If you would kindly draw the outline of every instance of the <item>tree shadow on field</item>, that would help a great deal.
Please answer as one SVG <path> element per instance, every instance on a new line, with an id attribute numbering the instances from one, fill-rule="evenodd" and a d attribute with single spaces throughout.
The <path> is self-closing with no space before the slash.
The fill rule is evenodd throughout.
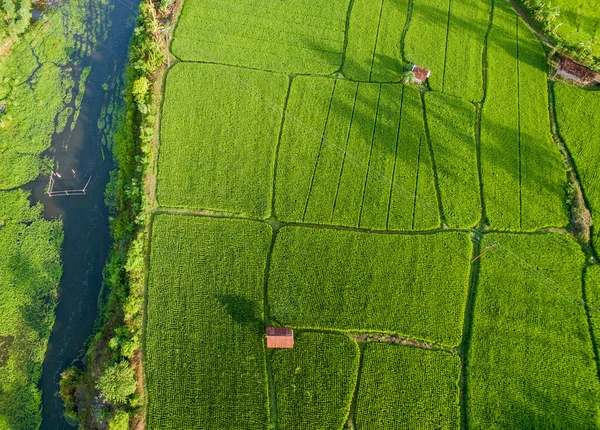
<path id="1" fill-rule="evenodd" d="M 502 399 L 496 410 L 492 411 L 490 424 L 495 424 L 502 428 L 527 429 L 576 429 L 595 428 L 596 419 L 595 414 L 595 404 L 590 398 L 586 409 L 585 404 L 574 396 L 564 388 L 558 387 L 554 390 L 541 391 L 539 387 L 531 386 L 533 381 L 526 381 L 519 393 L 512 390 L 510 395 L 503 396 L 499 393 Z M 476 403 L 477 399 L 471 398 L 470 403 Z M 547 393 L 556 393 L 551 396 Z"/>
<path id="2" fill-rule="evenodd" d="M 265 324 L 262 318 L 259 318 L 261 312 L 256 302 L 249 300 L 243 296 L 230 294 L 231 295 L 222 295 L 217 298 L 219 302 L 225 309 L 232 318 L 235 323 L 242 325 L 248 326 L 253 333 L 260 335 L 264 334 Z"/>

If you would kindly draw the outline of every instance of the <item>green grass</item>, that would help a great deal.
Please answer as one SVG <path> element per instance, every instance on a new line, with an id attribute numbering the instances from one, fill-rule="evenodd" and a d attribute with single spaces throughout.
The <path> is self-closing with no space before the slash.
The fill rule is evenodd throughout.
<path id="1" fill-rule="evenodd" d="M 443 209 L 446 221 L 449 227 L 458 228 L 470 228 L 475 226 L 481 217 L 481 207 L 477 161 L 477 151 L 474 133 L 476 114 L 474 106 L 459 99 L 434 92 L 428 92 L 426 96 L 426 102 L 428 125 L 434 156 Z"/>
<path id="2" fill-rule="evenodd" d="M 566 207 L 566 175 L 558 149 L 551 137 L 548 109 L 545 55 L 541 46 L 529 29 L 518 18 L 508 4 L 501 3 L 495 7 L 494 22 L 489 39 L 487 95 L 483 108 L 481 147 L 483 190 L 489 224 L 492 229 L 519 231 L 529 231 L 552 226 L 561 227 L 567 224 L 568 218 Z"/>
<path id="3" fill-rule="evenodd" d="M 596 428 L 598 421 L 598 387 L 597 372 L 586 315 L 582 301 L 582 271 L 584 256 L 576 242 L 566 235 L 549 234 L 541 235 L 521 235 L 491 234 L 484 238 L 483 247 L 495 243 L 501 244 L 481 258 L 481 267 L 475 309 L 469 361 L 467 403 L 470 428 Z"/>
<path id="4" fill-rule="evenodd" d="M 279 323 L 300 328 L 316 328 L 346 330 L 387 332 L 452 346 L 460 342 L 470 267 L 471 245 L 468 235 L 460 233 L 444 233 L 424 235 L 381 235 L 322 229 L 287 227 L 279 232 L 273 253 L 269 281 L 268 294 L 271 318 Z"/>
<path id="5" fill-rule="evenodd" d="M 61 276 L 60 249 L 63 237 L 61 223 L 57 221 L 43 221 L 41 214 L 43 208 L 39 205 L 31 208 L 27 193 L 21 190 L 0 192 L 0 376 L 0 429 L 38 428 L 41 421 L 41 393 L 37 387 L 47 343 L 54 320 L 54 310 L 58 293 L 57 287 Z"/>
<path id="6" fill-rule="evenodd" d="M 350 0 L 303 0 L 292 2 L 273 2 L 266 0 L 241 0 L 234 3 L 223 0 L 202 0 L 185 4 L 173 40 L 173 53 L 183 61 L 200 61 L 254 67 L 272 71 L 331 74 L 341 67 L 347 11 Z"/>
<path id="7" fill-rule="evenodd" d="M 489 2 L 485 0 L 414 0 L 411 19 L 405 42 L 405 55 L 407 60 L 430 69 L 429 83 L 432 89 L 472 101 L 479 101 L 482 97 L 482 59 L 485 35 L 489 19 Z"/>
<path id="8" fill-rule="evenodd" d="M 459 393 L 460 361 L 459 357 L 445 352 L 435 352 L 386 344 L 370 343 L 365 348 L 356 408 L 356 426 L 360 429 L 456 429 L 460 427 Z"/>
<path id="9" fill-rule="evenodd" d="M 600 0 L 552 0 L 551 5 L 560 7 L 560 14 L 554 25 L 560 25 L 557 29 L 557 33 L 568 45 L 577 46 L 581 43 L 589 43 L 593 53 L 596 57 L 600 57 L 600 16 L 598 13 L 600 6 Z"/>
<path id="10" fill-rule="evenodd" d="M 557 122 L 559 132 L 565 143 L 574 163 L 588 206 L 592 213 L 592 217 L 596 220 L 596 214 L 600 209 L 600 177 L 598 167 L 600 160 L 600 125 L 598 121 L 598 112 L 600 112 L 600 93 L 587 91 L 566 84 L 556 83 L 554 87 Z M 593 231 L 593 242 L 596 249 L 600 249 L 599 229 L 596 225 Z"/>
<path id="11" fill-rule="evenodd" d="M 357 343 L 344 336 L 319 333 L 302 333 L 296 336 L 294 350 L 275 350 L 271 359 L 277 400 L 278 428 L 282 430 L 298 429 L 325 430 L 342 429 L 347 420 L 358 373 L 360 351 Z"/>
<path id="12" fill-rule="evenodd" d="M 275 205 L 276 215 L 280 220 L 321 224 L 330 224 L 382 230 L 432 229 L 440 224 L 430 159 L 424 132 L 422 108 L 419 93 L 413 89 L 393 84 L 359 84 L 343 80 L 304 78 L 296 78 L 292 85 L 279 153 Z"/>
<path id="13" fill-rule="evenodd" d="M 264 72 L 227 68 L 215 65 L 177 64 L 168 74 L 161 129 L 161 145 L 158 163 L 157 188 L 158 203 L 162 206 L 213 210 L 237 213 L 258 218 L 267 218 L 270 213 L 274 163 L 283 107 L 288 83 L 287 77 Z"/>
<path id="14" fill-rule="evenodd" d="M 343 72 L 347 78 L 364 81 L 391 82 L 401 81 L 404 68 L 401 56 L 401 38 L 408 11 L 408 0 L 355 0 L 352 9 L 348 37 L 348 45 L 346 51 Z"/>
<path id="15" fill-rule="evenodd" d="M 593 336 L 594 345 L 596 354 L 598 353 L 598 343 L 600 340 L 600 266 L 596 265 L 592 265 L 585 269 L 584 287 L 585 285 L 585 296 L 590 323 L 590 332 Z"/>
<path id="16" fill-rule="evenodd" d="M 158 215 L 153 223 L 148 291 L 146 339 L 145 350 L 148 402 L 148 429 L 180 428 L 229 429 L 236 428 L 266 428 L 268 420 L 267 383 L 263 342 L 264 334 L 263 309 L 264 273 L 271 234 L 270 227 L 258 222 L 223 220 L 178 216 Z"/>

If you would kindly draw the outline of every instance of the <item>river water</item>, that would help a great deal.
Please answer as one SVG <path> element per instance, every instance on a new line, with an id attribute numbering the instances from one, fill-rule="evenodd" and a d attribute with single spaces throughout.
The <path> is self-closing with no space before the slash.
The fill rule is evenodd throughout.
<path id="1" fill-rule="evenodd" d="M 102 5 L 92 1 L 94 9 L 89 11 L 89 25 L 97 25 L 101 19 L 105 27 L 107 38 L 93 43 L 91 55 L 84 57 L 74 73 L 80 73 L 83 67 L 91 66 L 91 72 L 87 80 L 79 117 L 71 131 L 68 123 L 64 133 L 54 135 L 52 145 L 61 177 L 54 189 L 82 188 L 91 175 L 86 196 L 48 197 L 44 193 L 49 178 L 41 178 L 32 184 L 33 200 L 44 203 L 46 219 L 62 218 L 64 227 L 64 240 L 62 248 L 63 275 L 60 285 L 56 318 L 43 366 L 40 387 L 42 391 L 43 417 L 41 429 L 72 429 L 63 416 L 63 405 L 57 394 L 59 386 L 60 374 L 65 368 L 81 359 L 86 341 L 92 333 L 98 312 L 98 299 L 102 284 L 102 274 L 111 242 L 108 225 L 108 212 L 104 202 L 104 192 L 113 164 L 110 150 L 102 141 L 102 134 L 97 125 L 101 114 L 115 94 L 114 83 L 122 76 L 128 53 L 128 47 L 137 14 L 137 0 L 110 0 L 110 4 Z"/>

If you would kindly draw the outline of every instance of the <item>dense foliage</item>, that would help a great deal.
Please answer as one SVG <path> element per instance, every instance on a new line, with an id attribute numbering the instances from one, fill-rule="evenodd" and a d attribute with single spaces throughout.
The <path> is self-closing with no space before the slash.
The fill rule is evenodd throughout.
<path id="1" fill-rule="evenodd" d="M 13 40 L 17 40 L 19 35 L 21 35 L 29 27 L 31 18 L 31 0 L 4 0 L 0 6 L 0 46 L 8 36 Z"/>
<path id="2" fill-rule="evenodd" d="M 278 428 L 282 430 L 301 429 L 342 429 L 348 417 L 351 402 L 357 379 L 360 353 L 357 343 L 344 336 L 319 333 L 302 333 L 297 336 L 293 350 L 279 350 L 274 352 L 271 359 L 277 402 Z"/>
<path id="3" fill-rule="evenodd" d="M 425 351 L 415 348 L 406 348 L 385 344 L 371 343 L 366 346 L 364 356 L 356 407 L 356 425 L 358 429 L 386 430 L 394 428 L 409 429 L 460 429 L 459 391 L 460 361 L 458 356 L 444 352 Z"/>
<path id="4" fill-rule="evenodd" d="M 596 0 L 520 0 L 530 14 L 538 23 L 542 30 L 556 40 L 558 49 L 593 68 L 600 69 L 600 16 L 598 12 L 600 1 Z"/>
<path id="5" fill-rule="evenodd" d="M 0 191 L 0 429 L 38 428 L 41 418 L 41 393 L 37 387 L 47 343 L 54 320 L 54 309 L 58 294 L 57 287 L 61 276 L 60 249 L 63 237 L 61 222 L 42 220 L 42 205 L 31 207 L 28 193 L 19 189 L 12 191 Z"/>

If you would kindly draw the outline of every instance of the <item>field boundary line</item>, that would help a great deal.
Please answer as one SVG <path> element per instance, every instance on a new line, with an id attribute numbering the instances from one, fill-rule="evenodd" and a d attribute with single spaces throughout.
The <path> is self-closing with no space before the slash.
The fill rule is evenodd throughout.
<path id="1" fill-rule="evenodd" d="M 265 367 L 267 374 L 267 390 L 270 420 L 274 430 L 278 430 L 278 419 L 277 396 L 271 360 L 273 353 L 265 348 Z M 265 260 L 263 292 L 263 319 L 265 326 L 270 326 L 272 323 L 270 316 L 270 310 L 268 298 L 268 287 L 270 278 L 272 257 L 279 231 L 279 229 L 271 227 L 272 231 L 271 236 L 271 242 Z M 263 338 L 263 347 L 266 340 Z"/>
<path id="2" fill-rule="evenodd" d="M 522 171 L 521 130 L 521 77 L 520 73 L 519 48 L 520 44 L 519 35 L 519 16 L 515 14 L 516 28 L 516 49 L 517 53 L 516 57 L 517 73 L 517 94 L 518 108 L 517 119 L 518 141 L 518 167 L 519 189 L 519 228 L 522 229 L 523 220 L 522 189 Z"/>
<path id="3" fill-rule="evenodd" d="M 359 229 L 361 224 L 365 198 L 367 190 L 367 185 L 370 171 L 371 167 L 371 162 L 376 132 L 377 130 L 379 110 L 381 95 L 382 86 L 383 85 L 379 84 L 378 98 L 377 103 L 374 122 L 372 135 L 371 140 L 371 144 L 369 156 L 369 160 L 367 166 L 365 177 L 363 185 L 361 205 L 359 215 L 358 224 Z"/>
<path id="4" fill-rule="evenodd" d="M 377 48 L 379 40 L 379 35 L 383 10 L 383 7 L 385 0 L 381 0 L 379 17 L 377 23 L 378 23 L 376 33 L 375 42 L 372 55 L 369 76 L 369 81 L 371 81 L 375 59 L 377 51 Z"/>
<path id="5" fill-rule="evenodd" d="M 266 96 L 256 88 L 246 82 L 239 76 L 225 68 L 227 73 L 233 76 L 238 82 L 239 87 L 245 87 L 245 90 L 252 92 L 271 106 L 271 108 L 277 111 L 281 109 L 277 103 Z M 531 277 L 541 284 L 568 301 L 565 296 L 558 293 L 557 289 L 551 289 L 549 285 L 544 284 L 542 280 L 557 286 L 577 301 L 584 302 L 580 297 L 574 296 L 563 287 L 547 276 L 534 272 Z M 503 248 L 511 255 L 511 259 L 522 267 L 527 269 L 532 267 L 525 258 L 518 255 L 513 252 L 508 248 L 502 246 L 498 246 L 491 252 L 496 253 Z M 435 160 L 432 155 L 432 165 L 437 194 L 438 208 L 442 222 L 442 230 L 445 226 L 445 216 L 442 210 L 441 201 L 441 195 L 439 191 L 439 184 L 437 178 L 437 172 L 435 168 Z M 354 156 L 327 139 L 325 139 L 325 142 L 343 153 L 344 159 L 344 163 L 349 160 L 357 165 L 365 164 Z M 425 131 L 430 152 L 432 153 L 431 142 L 428 129 L 426 108 L 424 98 L 424 93 L 420 92 L 423 110 L 422 114 L 425 122 Z M 288 115 L 290 119 L 304 126 L 306 130 L 318 135 L 317 131 L 312 129 L 300 120 L 292 115 Z M 398 190 L 408 193 L 408 190 L 391 180 L 393 186 L 395 185 Z M 424 200 L 422 204 L 432 210 L 434 210 L 434 206 Z M 379 173 L 379 176 L 385 179 L 385 175 Z M 410 198 L 415 198 L 412 194 Z"/>
<path id="6" fill-rule="evenodd" d="M 404 95 L 404 85 L 402 91 L 400 107 L 399 113 L 397 134 L 396 139 L 394 162 L 391 178 L 392 178 L 392 182 L 390 185 L 388 200 L 388 208 L 386 218 L 386 230 L 390 229 L 389 228 L 389 221 L 390 215 L 393 196 L 393 183 L 395 176 L 396 169 L 398 156 L 399 142 L 399 137 L 400 137 L 403 118 L 402 111 L 403 107 Z"/>
<path id="7" fill-rule="evenodd" d="M 420 92 L 422 112 L 423 117 L 424 129 L 426 137 L 431 160 L 431 164 L 432 168 L 434 184 L 438 206 L 439 215 L 442 226 L 447 225 L 443 209 L 441 194 L 441 190 L 439 185 L 439 181 L 437 173 L 437 169 L 433 147 L 431 142 L 428 123 L 427 116 L 427 111 L 425 99 L 424 92 Z"/>
<path id="8" fill-rule="evenodd" d="M 473 331 L 473 327 L 477 292 L 479 285 L 479 276 L 481 264 L 481 259 L 476 257 L 481 254 L 482 240 L 482 234 L 476 230 L 471 238 L 473 248 L 472 259 L 467 296 L 463 320 L 463 334 L 459 349 L 461 361 L 461 367 L 459 383 L 459 397 L 461 424 L 461 430 L 466 430 L 469 428 L 468 421 L 468 409 L 467 405 L 468 393 L 468 364 L 470 347 Z"/>
<path id="9" fill-rule="evenodd" d="M 455 347 L 451 347 L 437 343 L 407 336 L 396 333 L 377 330 L 362 330 L 350 329 L 346 330 L 342 329 L 328 328 L 298 327 L 295 329 L 297 333 L 316 333 L 338 335 L 342 335 L 350 338 L 354 341 L 360 344 L 377 343 L 383 343 L 393 345 L 400 347 L 416 348 L 434 352 L 443 352 L 458 356 L 460 355 L 458 350 L 459 346 Z"/>
<path id="10" fill-rule="evenodd" d="M 490 33 L 493 26 L 494 12 L 494 0 L 489 0 L 490 12 L 489 12 L 487 29 L 484 38 L 482 54 L 482 97 L 479 103 L 475 103 L 476 110 L 475 134 L 477 157 L 477 162 L 479 185 L 481 212 L 480 226 L 487 226 L 486 204 L 484 196 L 483 163 L 482 165 L 482 144 L 481 140 L 482 128 L 483 111 L 487 97 L 487 93 L 488 53 L 488 42 Z"/>
<path id="11" fill-rule="evenodd" d="M 347 418 L 345 424 L 346 428 L 354 429 L 356 425 L 355 423 L 356 417 L 356 407 L 359 390 L 360 383 L 360 379 L 361 379 L 364 361 L 364 355 L 365 344 L 361 342 L 354 340 L 357 344 L 359 349 L 359 360 L 354 387 L 351 400 Z"/>
<path id="12" fill-rule="evenodd" d="M 557 146 L 562 157 L 567 166 L 566 171 L 567 179 L 567 183 L 574 186 L 573 195 L 573 200 L 569 208 L 571 217 L 570 222 L 571 228 L 575 236 L 580 242 L 584 250 L 595 263 L 596 259 L 596 252 L 593 241 L 593 230 L 592 217 L 585 191 L 579 176 L 579 172 L 577 166 L 565 141 L 562 137 L 558 128 L 558 122 L 556 114 L 556 106 L 554 86 L 556 84 L 551 80 L 547 81 L 548 101 L 548 105 L 550 120 L 551 134 L 554 141 Z"/>
<path id="13" fill-rule="evenodd" d="M 312 174 L 311 180 L 304 207 L 302 221 L 304 221 L 306 216 L 307 211 L 314 182 L 314 179 L 318 168 L 320 157 L 323 147 L 323 143 L 325 139 L 326 133 L 331 111 L 331 107 L 333 103 L 335 96 L 335 92 L 337 84 L 337 80 L 334 81 L 331 94 L 328 106 L 327 115 L 324 124 L 318 151 Z"/>
<path id="14" fill-rule="evenodd" d="M 450 30 L 451 15 L 451 11 L 453 2 L 453 0 L 448 0 L 448 10 L 447 19 L 446 36 L 445 45 L 444 58 L 444 62 L 442 78 L 442 87 L 441 92 L 444 93 L 445 83 L 445 79 L 447 63 L 448 49 L 448 42 Z"/>
<path id="15" fill-rule="evenodd" d="M 403 28 L 400 41 L 400 54 L 403 64 L 407 64 L 408 62 L 405 55 L 405 40 L 411 23 L 414 0 L 408 0 L 407 12 L 405 22 Z"/>
<path id="16" fill-rule="evenodd" d="M 275 150 L 275 155 L 273 169 L 272 189 L 271 194 L 271 217 L 276 217 L 276 213 L 275 209 L 276 203 L 276 188 L 277 178 L 278 160 L 282 138 L 285 121 L 285 117 L 287 112 L 288 103 L 294 78 L 293 76 L 288 76 L 288 85 L 286 97 L 284 103 L 278 138 L 277 143 Z"/>
<path id="17" fill-rule="evenodd" d="M 416 206 L 419 180 L 420 170 L 421 164 L 420 166 L 421 155 L 422 141 L 422 137 L 420 137 L 419 142 L 417 162 L 417 166 L 415 182 L 415 188 L 413 204 L 412 213 L 411 225 L 411 229 L 414 230 L 415 224 Z"/>
<path id="18" fill-rule="evenodd" d="M 345 147 L 343 151 L 343 157 L 337 184 L 336 191 L 332 208 L 331 220 L 329 221 L 332 223 L 335 216 L 335 212 L 339 190 L 341 183 L 341 179 L 343 174 L 345 163 L 350 135 L 352 130 L 354 116 L 360 83 L 357 83 L 355 93 L 353 104 L 352 113 L 350 118 L 350 122 L 346 138 Z"/>
<path id="19" fill-rule="evenodd" d="M 589 263 L 585 263 L 582 269 L 582 296 L 585 303 L 585 310 L 588 327 L 596 368 L 596 372 L 598 380 L 600 381 L 600 360 L 598 346 L 595 335 L 595 331 L 591 316 L 587 298 L 588 297 L 588 293 L 587 272 L 590 265 Z"/>
<path id="20" fill-rule="evenodd" d="M 343 73 L 343 69 L 345 65 L 347 53 L 347 49 L 349 42 L 349 31 L 352 13 L 353 8 L 355 0 L 350 0 L 348 6 L 346 14 L 346 19 L 344 33 L 344 41 L 342 49 L 342 54 L 341 63 L 337 71 L 339 73 Z"/>

